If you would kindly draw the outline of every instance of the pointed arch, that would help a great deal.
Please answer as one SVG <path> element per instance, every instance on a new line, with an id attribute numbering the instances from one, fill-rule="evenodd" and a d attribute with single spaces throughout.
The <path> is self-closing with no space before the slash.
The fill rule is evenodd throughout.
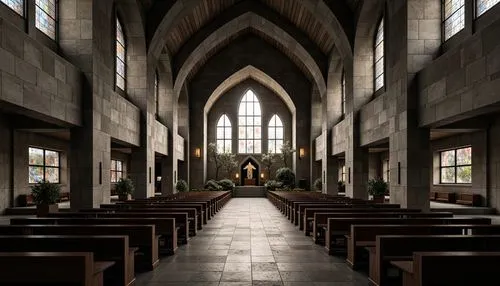
<path id="1" fill-rule="evenodd" d="M 284 142 L 284 126 L 282 121 L 278 114 L 274 114 L 270 120 L 268 126 L 268 153 L 281 153 L 281 147 L 283 146 Z"/>
<path id="2" fill-rule="evenodd" d="M 226 114 L 222 114 L 217 122 L 216 129 L 216 144 L 218 152 L 223 153 L 232 153 L 232 125 L 227 115 Z"/>
<path id="3" fill-rule="evenodd" d="M 250 154 L 261 153 L 262 151 L 262 113 L 259 99 L 251 89 L 246 91 L 241 100 L 238 109 L 238 153 Z"/>

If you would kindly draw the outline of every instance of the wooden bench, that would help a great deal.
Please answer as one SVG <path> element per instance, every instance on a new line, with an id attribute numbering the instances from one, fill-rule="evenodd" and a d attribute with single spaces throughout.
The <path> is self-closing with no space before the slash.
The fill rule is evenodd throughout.
<path id="1" fill-rule="evenodd" d="M 500 262 L 500 252 L 465 252 L 452 251 L 448 252 L 414 252 L 412 260 L 404 261 L 391 261 L 391 264 L 402 271 L 402 286 L 414 286 L 437 285 L 446 286 L 469 285 L 495 286 L 498 285 L 498 266 Z"/>
<path id="2" fill-rule="evenodd" d="M 437 224 L 443 225 L 448 224 L 476 224 L 491 225 L 491 219 L 478 217 L 470 218 L 455 218 L 451 217 L 435 218 L 431 217 L 411 218 L 387 218 L 364 217 L 360 218 L 328 218 L 325 240 L 325 247 L 331 255 L 337 252 L 345 253 L 347 246 L 345 236 L 348 235 L 351 229 L 351 225 L 366 225 L 370 224 L 385 225 L 406 225 Z"/>
<path id="3" fill-rule="evenodd" d="M 148 208 L 156 208 L 161 207 L 159 208 L 178 207 L 185 207 L 196 208 L 201 215 L 202 220 L 202 224 L 207 224 L 211 218 L 212 214 L 211 215 L 210 205 L 206 202 L 196 202 L 192 201 L 188 202 L 174 201 L 151 201 L 138 200 L 134 201 L 128 201 L 115 204 L 118 205 L 125 205 L 131 208 L 135 207 Z"/>
<path id="4" fill-rule="evenodd" d="M 111 213 L 158 213 L 156 212 L 163 213 L 167 213 L 186 212 L 188 215 L 188 220 L 190 221 L 189 226 L 189 236 L 196 236 L 197 232 L 197 228 L 198 222 L 197 212 L 196 208 L 141 208 L 125 209 L 121 209 L 118 207 L 115 209 L 111 208 L 100 208 L 80 209 L 79 212 L 87 212 L 94 213 L 92 212 Z M 60 210 L 58 212 L 64 212 L 66 211 Z"/>
<path id="5" fill-rule="evenodd" d="M 437 193 L 436 191 L 436 198 L 435 200 L 437 201 L 449 203 L 455 203 L 456 201 L 455 197 L 455 193 L 451 192 L 438 191 Z"/>
<path id="6" fill-rule="evenodd" d="M 459 193 L 456 197 L 456 203 L 458 204 L 474 206 L 481 206 L 482 204 L 482 200 L 481 195 L 477 194 L 463 193 Z"/>
<path id="7" fill-rule="evenodd" d="M 45 236 L 34 236 L 36 235 L 20 236 L 0 236 L 0 252 L 93 252 L 96 261 L 111 261 L 115 262 L 104 275 L 104 283 L 110 285 L 125 285 L 123 286 L 133 285 L 135 280 L 134 271 L 134 253 L 137 249 L 129 247 L 129 241 L 127 236 L 59 236 L 55 235 Z"/>
<path id="8" fill-rule="evenodd" d="M 402 219 L 413 218 L 452 218 L 453 214 L 450 212 L 431 212 L 427 213 L 417 212 L 416 213 L 400 212 L 395 211 L 393 212 L 384 212 L 362 213 L 315 213 L 313 224 L 313 239 L 316 244 L 324 245 L 329 246 L 326 244 L 327 236 L 327 230 L 328 219 L 333 218 L 382 218 L 398 218 Z M 350 228 L 349 228 L 345 234 L 349 234 Z"/>
<path id="9" fill-rule="evenodd" d="M 159 238 L 155 233 L 155 225 L 50 225 L 42 224 L 40 225 L 0 225 L 0 235 L 92 235 L 127 235 L 129 238 L 129 247 L 138 247 L 134 263 L 137 272 L 154 269 L 159 264 L 158 253 L 158 242 Z M 34 219 L 33 222 L 41 222 Z"/>
<path id="10" fill-rule="evenodd" d="M 189 237 L 189 223 L 188 216 L 186 212 L 182 213 L 170 213 L 158 212 L 148 213 L 142 212 L 138 213 L 116 212 L 112 213 L 100 212 L 58 212 L 47 214 L 47 217 L 64 218 L 175 218 L 175 225 L 177 229 L 177 241 L 183 244 L 187 244 Z"/>
<path id="11" fill-rule="evenodd" d="M 500 225 L 351 225 L 350 234 L 346 236 L 347 240 L 347 256 L 346 263 L 354 269 L 358 268 L 366 261 L 363 250 L 367 246 L 376 246 L 376 235 L 454 235 L 493 234 L 500 235 Z"/>
<path id="12" fill-rule="evenodd" d="M 461 235 L 384 235 L 377 236 L 375 250 L 370 252 L 370 255 L 375 255 L 375 258 L 370 258 L 369 281 L 375 285 L 401 285 L 401 274 L 393 267 L 391 267 L 391 261 L 400 261 L 411 260 L 414 252 L 423 251 L 477 251 L 496 252 L 500 251 L 500 235 L 488 235 L 490 236 L 478 235 L 467 236 Z"/>
<path id="13" fill-rule="evenodd" d="M 47 285 L 68 285 L 91 286 L 100 286 L 104 285 L 103 274 L 116 263 L 112 261 L 95 261 L 93 252 L 0 252 L 0 285 L 38 285 L 42 284 Z M 65 271 L 54 271 L 54 269 L 62 269 Z"/>
<path id="14" fill-rule="evenodd" d="M 175 227 L 175 219 L 169 218 L 12 218 L 10 221 L 11 225 L 49 224 L 54 225 L 155 225 L 155 230 L 160 239 L 159 246 L 159 252 L 162 254 L 174 254 L 177 249 L 177 231 Z"/>

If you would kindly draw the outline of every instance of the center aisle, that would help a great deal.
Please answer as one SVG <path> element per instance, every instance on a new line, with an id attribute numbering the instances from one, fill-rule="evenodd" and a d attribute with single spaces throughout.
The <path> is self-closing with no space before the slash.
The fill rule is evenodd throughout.
<path id="1" fill-rule="evenodd" d="M 240 286 L 253 285 L 315 285 L 348 286 L 368 285 L 368 279 L 363 275 L 351 270 L 342 259 L 328 255 L 323 247 L 315 245 L 312 240 L 296 228 L 265 198 L 233 198 L 187 245 L 180 247 L 175 255 L 162 259 L 159 266 L 154 271 L 138 275 L 136 285 L 215 285 L 236 285 Z"/>

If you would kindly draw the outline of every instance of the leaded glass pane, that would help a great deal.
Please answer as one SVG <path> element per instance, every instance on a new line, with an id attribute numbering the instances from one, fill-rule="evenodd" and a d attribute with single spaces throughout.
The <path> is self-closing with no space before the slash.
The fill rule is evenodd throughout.
<path id="1" fill-rule="evenodd" d="M 451 151 L 447 151 L 441 152 L 441 166 L 454 166 L 455 164 L 455 150 L 449 150 Z"/>
<path id="2" fill-rule="evenodd" d="M 33 148 L 29 148 L 29 165 L 36 165 L 43 166 L 44 164 L 44 158 L 43 160 L 44 153 L 43 149 Z"/>
<path id="3" fill-rule="evenodd" d="M 47 167 L 45 170 L 45 180 L 51 183 L 59 183 L 59 168 L 55 168 Z"/>
<path id="4" fill-rule="evenodd" d="M 466 148 L 458 149 L 456 153 L 457 165 L 470 165 L 471 163 L 471 147 Z"/>
<path id="5" fill-rule="evenodd" d="M 59 152 L 53 151 L 47 151 L 49 150 L 45 151 L 45 164 L 46 166 L 57 167 L 59 166 Z"/>
<path id="6" fill-rule="evenodd" d="M 374 45 L 374 70 L 375 88 L 375 92 L 384 86 L 384 56 L 385 52 L 384 45 L 384 19 L 382 19 L 378 27 Z M 344 103 L 345 105 L 345 100 Z"/>
<path id="7" fill-rule="evenodd" d="M 42 181 L 44 178 L 44 167 L 29 166 L 29 183 L 32 184 Z"/>
<path id="8" fill-rule="evenodd" d="M 35 2 L 36 6 L 35 11 L 35 27 L 48 36 L 52 39 L 55 39 L 56 33 L 56 11 L 55 0 L 36 0 Z"/>
<path id="9" fill-rule="evenodd" d="M 449 167 L 445 168 L 441 168 L 441 183 L 455 183 L 455 168 L 453 167 Z"/>
<path id="10" fill-rule="evenodd" d="M 3 3 L 13 10 L 18 14 L 22 16 L 24 16 L 24 0 L 0 0 Z"/>
<path id="11" fill-rule="evenodd" d="M 226 114 L 223 114 L 219 119 L 217 123 L 217 132 L 216 136 L 217 144 L 217 148 L 219 152 L 226 152 L 231 153 L 232 151 L 231 145 L 232 133 L 231 123 L 230 123 L 229 119 Z"/>
<path id="12" fill-rule="evenodd" d="M 222 128 L 217 128 L 217 136 L 216 134 L 217 139 L 222 138 L 224 138 L 224 129 Z"/>
<path id="13" fill-rule="evenodd" d="M 117 161 L 116 164 L 116 169 L 117 171 L 121 171 L 123 170 L 122 167 L 122 161 Z"/>
<path id="14" fill-rule="evenodd" d="M 476 17 L 482 16 L 481 15 L 492 7 L 500 2 L 500 0 L 476 0 Z"/>
<path id="15" fill-rule="evenodd" d="M 249 89 L 243 96 L 238 109 L 238 126 L 239 142 L 238 151 L 241 153 L 260 153 L 261 125 L 261 108 L 258 100 L 254 93 Z M 255 148 L 259 146 L 259 150 Z"/>
<path id="16" fill-rule="evenodd" d="M 443 22 L 444 30 L 444 40 L 447 40 L 464 28 L 465 20 L 465 14 L 464 16 L 465 9 L 464 4 L 464 0 L 446 0 L 444 3 L 444 24 Z"/>
<path id="17" fill-rule="evenodd" d="M 126 48 L 125 37 L 122 26 L 118 18 L 116 18 L 116 50 L 115 69 L 116 86 L 121 89 L 125 90 L 126 66 Z"/>
<path id="18" fill-rule="evenodd" d="M 113 171 L 111 173 L 111 182 L 114 183 L 118 181 L 117 178 L 117 173 Z"/>
<path id="19" fill-rule="evenodd" d="M 261 147 L 261 142 L 260 140 L 256 140 L 255 142 L 254 140 L 254 153 L 260 153 L 262 152 Z"/>

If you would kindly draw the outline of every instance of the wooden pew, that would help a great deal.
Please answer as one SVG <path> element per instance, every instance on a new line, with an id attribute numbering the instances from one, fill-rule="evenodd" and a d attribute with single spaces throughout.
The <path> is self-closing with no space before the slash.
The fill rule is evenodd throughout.
<path id="1" fill-rule="evenodd" d="M 129 247 L 137 247 L 136 258 L 134 262 L 135 266 L 137 272 L 144 270 L 153 270 L 159 264 L 158 253 L 158 237 L 155 233 L 155 225 L 50 225 L 43 224 L 39 225 L 0 225 L 0 235 L 88 235 L 92 236 L 99 235 L 127 235 L 129 238 Z M 40 222 L 35 219 L 34 222 Z"/>
<path id="2" fill-rule="evenodd" d="M 205 213 L 203 210 L 203 204 L 187 204 L 183 203 L 179 204 L 173 204 L 159 203 L 151 204 L 153 203 L 139 203 L 135 202 L 137 203 L 133 203 L 127 204 L 128 203 L 114 204 L 101 204 L 99 208 L 105 209 L 122 210 L 131 209 L 129 210 L 153 209 L 151 208 L 160 209 L 183 208 L 195 208 L 197 212 L 197 229 L 200 230 L 202 229 L 202 225 L 207 223 L 207 218 Z"/>
<path id="3" fill-rule="evenodd" d="M 401 212 L 394 211 L 394 212 L 355 213 L 314 213 L 313 230 L 313 239 L 316 243 L 321 245 L 326 244 L 327 234 L 327 230 L 328 219 L 333 218 L 399 218 L 403 219 L 410 218 L 452 218 L 453 214 L 450 212 L 433 212 L 425 213 L 419 212 L 415 213 Z M 348 234 L 350 228 L 344 233 Z"/>
<path id="4" fill-rule="evenodd" d="M 465 252 L 452 251 L 448 252 L 414 252 L 412 260 L 404 261 L 391 261 L 391 264 L 402 271 L 402 286 L 422 286 L 431 285 L 450 286 L 471 285 L 494 286 L 498 285 L 498 266 L 500 263 L 500 252 Z"/>
<path id="5" fill-rule="evenodd" d="M 412 209 L 390 208 L 387 209 L 383 208 L 368 208 L 349 206 L 343 206 L 341 207 L 329 207 L 319 208 L 313 207 L 309 208 L 309 207 L 304 208 L 301 223 L 302 228 L 298 228 L 302 230 L 303 229 L 306 236 L 309 236 L 313 230 L 314 218 L 314 213 L 344 213 L 351 212 L 364 213 L 362 212 L 369 213 L 394 212 L 403 213 L 419 213 L 423 212 L 419 209 Z"/>
<path id="6" fill-rule="evenodd" d="M 123 213 L 119 212 L 115 213 L 91 212 L 59 212 L 55 213 L 51 213 L 47 214 L 47 217 L 64 218 L 154 218 L 175 218 L 175 225 L 178 230 L 177 233 L 177 241 L 183 244 L 187 244 L 189 237 L 189 222 L 187 213 L 165 213 L 161 212 L 147 213 L 142 212 L 140 213 Z"/>
<path id="7" fill-rule="evenodd" d="M 104 275 L 105 284 L 110 285 L 125 285 L 123 286 L 133 285 L 135 281 L 134 270 L 134 253 L 137 249 L 129 247 L 129 243 L 128 236 L 58 236 L 54 235 L 46 236 L 37 236 L 33 235 L 21 236 L 0 236 L 0 252 L 94 252 L 94 258 L 98 261 L 111 261 L 115 262 Z"/>
<path id="8" fill-rule="evenodd" d="M 163 213 L 167 213 L 186 212 L 188 215 L 188 220 L 190 221 L 189 226 L 189 236 L 196 236 L 197 230 L 198 221 L 197 212 L 195 208 L 143 208 L 125 209 L 121 209 L 118 207 L 115 209 L 111 208 L 97 208 L 81 209 L 77 211 L 82 212 L 87 212 L 94 213 L 92 212 L 111 213 L 158 213 L 156 212 Z M 58 212 L 66 212 L 61 210 Z"/>
<path id="9" fill-rule="evenodd" d="M 160 254 L 174 254 L 177 249 L 177 231 L 175 227 L 175 219 L 169 218 L 12 218 L 10 221 L 11 225 L 27 225 L 36 224 L 69 225 L 155 225 L 156 235 L 159 235 L 160 240 L 159 247 Z"/>
<path id="10" fill-rule="evenodd" d="M 211 212 L 209 203 L 205 202 L 190 201 L 186 202 L 182 201 L 157 201 L 131 200 L 133 201 L 120 202 L 114 205 L 124 205 L 129 207 L 129 208 L 138 206 L 143 208 L 146 207 L 186 207 L 197 208 L 197 210 L 201 215 L 202 223 L 206 225 L 211 218 Z"/>
<path id="11" fill-rule="evenodd" d="M 363 225 L 372 224 L 384 225 L 395 224 L 419 225 L 422 224 L 439 224 L 443 225 L 448 224 L 482 224 L 487 225 L 491 224 L 491 219 L 478 217 L 470 218 L 455 218 L 451 217 L 437 218 L 433 218 L 429 217 L 425 218 L 377 218 L 371 217 L 369 218 L 365 217 L 363 218 L 328 218 L 325 240 L 325 247 L 331 255 L 340 250 L 342 252 L 346 250 L 346 242 L 345 235 L 349 234 L 352 225 L 365 224 Z"/>
<path id="12" fill-rule="evenodd" d="M 391 267 L 391 261 L 399 261 L 412 260 L 413 252 L 424 251 L 475 251 L 496 252 L 500 251 L 500 235 L 436 235 L 381 235 L 376 238 L 376 246 L 369 249 L 370 253 L 370 260 L 369 281 L 375 285 L 401 285 L 401 277 L 395 268 Z"/>
<path id="13" fill-rule="evenodd" d="M 0 285 L 26 285 L 67 285 L 90 286 L 100 286 L 104 285 L 103 274 L 116 263 L 112 261 L 95 261 L 93 252 L 0 252 Z"/>
<path id="14" fill-rule="evenodd" d="M 376 245 L 376 235 L 453 235 L 492 234 L 500 235 L 500 225 L 351 225 L 350 234 L 346 236 L 347 240 L 347 256 L 346 263 L 354 269 L 356 269 L 360 266 L 361 262 L 365 262 L 362 256 L 365 247 L 374 246 Z"/>

